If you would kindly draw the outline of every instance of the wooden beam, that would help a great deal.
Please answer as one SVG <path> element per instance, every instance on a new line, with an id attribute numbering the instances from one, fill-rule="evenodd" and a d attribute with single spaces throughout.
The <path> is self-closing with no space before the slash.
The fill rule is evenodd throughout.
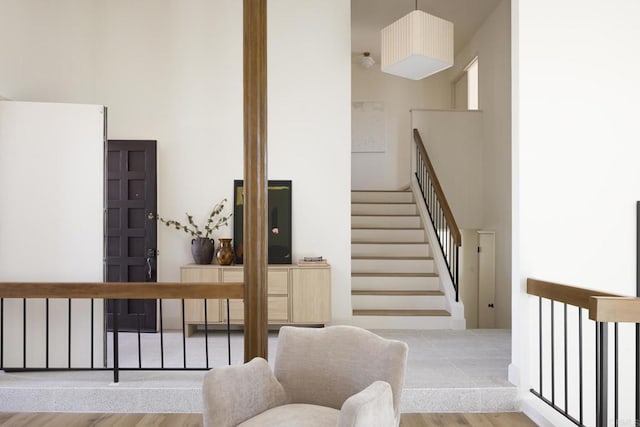
<path id="1" fill-rule="evenodd" d="M 0 298 L 80 298 L 125 299 L 236 299 L 242 299 L 244 295 L 244 285 L 240 283 L 199 283 L 195 284 L 183 283 L 165 283 L 131 282 L 127 283 L 117 282 L 98 282 L 68 283 L 46 282 L 41 283 L 29 282 L 5 282 L 0 284 Z"/>
<path id="2" fill-rule="evenodd" d="M 266 19 L 267 11 L 266 0 L 244 0 L 243 6 L 244 62 L 244 208 L 243 251 L 245 290 L 244 305 L 244 317 L 245 325 L 244 348 L 245 362 L 257 357 L 267 358 L 268 347 L 267 294 L 267 184 L 267 55 L 266 42 L 267 38 Z"/>

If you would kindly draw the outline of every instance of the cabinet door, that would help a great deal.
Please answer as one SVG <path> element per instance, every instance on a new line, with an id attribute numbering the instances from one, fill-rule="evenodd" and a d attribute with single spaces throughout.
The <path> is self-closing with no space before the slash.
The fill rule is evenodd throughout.
<path id="1" fill-rule="evenodd" d="M 329 268 L 303 268 L 292 268 L 291 294 L 292 304 L 291 322 L 295 323 L 328 323 L 331 319 L 331 272 Z"/>
<path id="2" fill-rule="evenodd" d="M 181 282 L 188 283 L 202 283 L 204 282 L 219 283 L 219 268 L 204 268 L 181 268 Z M 193 299 L 189 300 L 185 300 L 185 322 L 190 323 L 204 323 L 205 319 L 204 310 L 204 300 L 200 299 L 196 300 Z M 207 299 L 207 319 L 208 323 L 221 322 L 221 302 L 217 299 Z"/>

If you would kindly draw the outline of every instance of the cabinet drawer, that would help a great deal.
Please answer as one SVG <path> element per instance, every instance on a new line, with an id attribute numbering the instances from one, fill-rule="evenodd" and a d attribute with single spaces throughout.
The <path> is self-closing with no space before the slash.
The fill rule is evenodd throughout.
<path id="1" fill-rule="evenodd" d="M 243 271 L 240 267 L 239 269 L 224 269 L 222 272 L 222 281 L 226 283 L 233 282 L 243 282 L 244 280 L 244 276 Z"/>
<path id="2" fill-rule="evenodd" d="M 268 297 L 268 321 L 274 323 L 286 323 L 288 320 L 288 298 L 284 296 L 279 297 Z M 244 321 L 244 307 L 243 300 L 229 300 L 229 317 L 230 321 Z M 226 302 L 223 304 L 224 310 L 222 318 L 226 321 Z"/>
<path id="3" fill-rule="evenodd" d="M 269 269 L 268 274 L 268 289 L 267 291 L 269 295 L 288 295 L 288 271 L 285 269 L 279 270 Z M 244 282 L 244 277 L 243 270 L 239 269 L 229 270 L 226 269 L 222 271 L 223 278 L 223 282 Z"/>
<path id="4" fill-rule="evenodd" d="M 268 273 L 268 295 L 288 295 L 288 270 L 272 270 L 270 269 Z"/>

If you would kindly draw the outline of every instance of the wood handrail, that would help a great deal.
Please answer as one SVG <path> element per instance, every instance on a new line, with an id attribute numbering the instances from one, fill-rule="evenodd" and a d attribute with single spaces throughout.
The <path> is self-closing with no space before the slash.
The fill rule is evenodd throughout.
<path id="1" fill-rule="evenodd" d="M 598 322 L 625 322 L 640 323 L 640 298 L 626 297 L 605 297 L 597 296 L 590 299 L 589 316 L 590 319 Z"/>
<path id="2" fill-rule="evenodd" d="M 446 221 L 449 226 L 452 237 L 456 246 L 461 247 L 461 234 L 444 193 L 442 189 L 426 150 L 426 149 L 419 133 L 418 129 L 413 129 L 414 140 L 424 159 L 427 166 L 427 170 L 440 204 L 442 208 Z"/>
<path id="3" fill-rule="evenodd" d="M 589 319 L 599 322 L 627 322 L 640 323 L 640 298 L 635 298 L 588 289 L 565 285 L 529 278 L 527 280 L 527 293 L 531 295 L 582 308 L 589 310 Z"/>
<path id="4" fill-rule="evenodd" d="M 158 283 L 142 282 L 83 282 L 0 282 L 0 298 L 76 298 L 87 299 L 91 298 L 102 299 L 242 299 L 244 295 L 244 283 L 191 283 L 169 282 Z"/>
<path id="5" fill-rule="evenodd" d="M 529 278 L 527 280 L 527 292 L 528 294 L 579 307 L 589 309 L 590 298 L 595 296 L 618 297 L 622 296 L 609 293 L 550 282 Z"/>

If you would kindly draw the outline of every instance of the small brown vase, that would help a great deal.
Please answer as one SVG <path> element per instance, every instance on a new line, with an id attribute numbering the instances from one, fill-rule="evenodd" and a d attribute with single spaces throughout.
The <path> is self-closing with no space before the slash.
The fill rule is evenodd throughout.
<path id="1" fill-rule="evenodd" d="M 231 245 L 232 238 L 219 238 L 220 246 L 216 254 L 216 258 L 219 265 L 231 265 L 234 259 L 234 251 Z"/>

